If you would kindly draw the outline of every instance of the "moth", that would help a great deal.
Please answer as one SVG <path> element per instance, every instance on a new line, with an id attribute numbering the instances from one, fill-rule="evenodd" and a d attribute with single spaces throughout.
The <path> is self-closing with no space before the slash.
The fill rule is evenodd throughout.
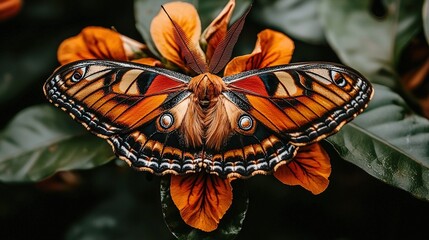
<path id="1" fill-rule="evenodd" d="M 231 54 L 232 47 L 224 47 L 235 44 L 237 31 L 229 31 L 223 43 L 216 50 L 209 64 L 201 61 L 187 46 L 185 37 L 180 27 L 172 20 L 178 40 L 187 52 L 188 65 L 196 74 L 191 76 L 165 69 L 133 63 L 104 60 L 84 60 L 65 65 L 56 70 L 44 85 L 44 92 L 49 101 L 69 114 L 93 133 L 109 142 L 117 156 L 136 169 L 151 172 L 157 175 L 172 174 L 181 174 L 204 171 L 224 177 L 238 177 L 243 178 L 272 172 L 279 163 L 292 160 L 299 147 L 319 141 L 338 131 L 346 123 L 353 119 L 366 108 L 373 92 L 370 82 L 356 71 L 348 67 L 332 63 L 318 62 L 297 63 L 252 70 L 225 77 L 216 75 L 225 65 Z M 232 27 L 240 29 L 243 23 L 240 18 Z"/>

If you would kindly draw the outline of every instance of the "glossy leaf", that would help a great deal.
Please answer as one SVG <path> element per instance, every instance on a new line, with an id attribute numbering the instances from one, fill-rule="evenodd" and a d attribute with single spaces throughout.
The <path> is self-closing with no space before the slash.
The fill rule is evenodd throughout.
<path id="1" fill-rule="evenodd" d="M 232 182 L 233 190 L 233 201 L 231 206 L 221 220 L 217 229 L 212 232 L 204 232 L 189 226 L 183 221 L 177 208 L 171 198 L 170 191 L 170 181 L 168 177 L 164 177 L 161 181 L 161 199 L 163 215 L 166 222 L 170 230 L 177 239 L 221 239 L 226 240 L 235 238 L 241 230 L 244 219 L 247 211 L 249 200 L 248 195 L 243 182 L 238 180 Z"/>
<path id="2" fill-rule="evenodd" d="M 96 137 L 89 133 L 81 126 L 71 120 L 69 116 L 58 109 L 45 105 L 37 105 L 24 110 L 16 115 L 0 134 L 0 181 L 37 181 L 42 179 L 59 171 L 75 169 L 88 169 L 105 163 L 113 159 L 114 155 L 109 145 L 103 140 Z"/>
<path id="3" fill-rule="evenodd" d="M 328 42 L 334 49 L 342 61 L 344 63 L 358 70 L 367 77 L 372 78 L 377 75 L 374 81 L 390 87 L 396 87 L 397 82 L 393 80 L 392 75 L 395 75 L 395 68 L 402 50 L 410 40 L 420 31 L 422 0 L 411 1 L 389 0 L 383 1 L 379 1 L 385 9 L 385 13 L 378 17 L 371 13 L 371 5 L 375 0 L 348 1 L 338 0 L 323 0 L 321 6 L 320 15 L 325 27 L 325 32 Z"/>
<path id="4" fill-rule="evenodd" d="M 311 43 L 325 43 L 326 41 L 324 33 L 324 30 L 319 17 L 319 9 L 321 1 L 317 0 L 304 1 L 300 0 L 277 0 L 273 1 L 263 0 L 255 1 L 261 7 L 254 8 L 252 17 L 259 23 L 259 22 L 268 27 L 272 27 L 280 30 L 297 39 Z"/>
<path id="5" fill-rule="evenodd" d="M 335 147 L 343 158 L 358 166 L 373 176 L 389 184 L 405 190 L 411 193 L 417 197 L 429 200 L 429 120 L 426 119 L 411 112 L 402 98 L 384 86 L 375 85 L 375 95 L 368 109 L 350 124 L 346 125 L 340 132 L 332 136 L 328 139 Z"/>
<path id="6" fill-rule="evenodd" d="M 136 21 L 136 26 L 141 35 L 151 51 L 153 53 L 159 58 L 161 57 L 156 48 L 152 40 L 150 33 L 150 25 L 153 18 L 161 9 L 161 5 L 167 2 L 171 2 L 173 0 L 134 0 L 135 15 Z M 191 0 L 184 0 L 184 2 L 188 2 L 193 4 L 196 8 L 200 17 L 202 26 L 203 31 L 217 15 L 221 11 L 228 1 L 227 0 L 221 1 L 213 1 Z M 244 12 L 251 2 L 250 0 L 236 0 L 236 7 L 233 14 L 232 21 L 233 21 Z"/>

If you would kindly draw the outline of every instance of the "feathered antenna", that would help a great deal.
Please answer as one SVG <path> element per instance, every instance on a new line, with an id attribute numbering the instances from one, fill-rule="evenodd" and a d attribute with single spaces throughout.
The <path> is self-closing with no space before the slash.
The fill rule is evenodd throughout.
<path id="1" fill-rule="evenodd" d="M 185 32 L 182 27 L 175 22 L 170 16 L 164 7 L 165 6 L 161 6 L 161 7 L 168 17 L 172 23 L 175 30 L 175 38 L 178 44 L 180 49 L 184 52 L 182 52 L 184 58 L 186 62 L 186 66 L 190 68 L 195 72 L 199 74 L 201 74 L 208 71 L 208 67 L 207 64 L 204 59 L 199 53 L 196 49 L 193 48 L 188 37 L 186 36 Z"/>
<path id="2" fill-rule="evenodd" d="M 252 3 L 248 8 L 238 20 L 233 24 L 231 26 L 224 38 L 220 41 L 213 54 L 209 64 L 209 72 L 216 74 L 224 68 L 229 61 L 234 47 L 243 28 L 245 21 L 246 17 L 252 8 Z"/>

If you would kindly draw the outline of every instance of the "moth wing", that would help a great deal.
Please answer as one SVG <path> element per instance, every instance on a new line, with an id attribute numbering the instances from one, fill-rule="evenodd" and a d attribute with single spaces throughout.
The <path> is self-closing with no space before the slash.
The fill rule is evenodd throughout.
<path id="1" fill-rule="evenodd" d="M 167 172 L 182 171 L 184 168 L 175 163 L 193 154 L 185 150 L 178 133 L 183 117 L 187 110 L 190 92 L 187 87 L 190 77 L 164 69 L 126 62 L 120 62 L 101 60 L 84 60 L 63 66 L 56 70 L 44 85 L 44 91 L 49 101 L 69 114 L 93 133 L 108 140 L 114 148 L 117 155 L 134 167 L 159 174 L 163 174 Z M 170 162 L 168 158 L 158 156 L 173 156 Z"/>
<path id="2" fill-rule="evenodd" d="M 373 93 L 372 85 L 362 75 L 350 68 L 335 64 L 317 62 L 285 65 L 268 68 L 257 71 L 250 71 L 224 79 L 228 84 L 229 90 L 223 93 L 229 100 L 256 119 L 260 123 L 267 127 L 272 131 L 297 146 L 307 145 L 320 140 L 336 132 L 346 123 L 352 120 L 365 109 Z"/>
<path id="3" fill-rule="evenodd" d="M 166 70 L 139 64 L 101 60 L 84 60 L 65 65 L 56 70 L 44 85 L 44 91 L 49 101 L 66 112 L 96 135 L 105 138 L 121 132 L 128 132 L 146 123 L 184 99 L 189 95 L 187 91 L 187 83 L 190 77 Z"/>
<path id="4" fill-rule="evenodd" d="M 302 64 L 292 64 L 245 72 L 237 75 L 229 76 L 223 79 L 227 84 L 228 89 L 223 93 L 224 101 L 233 131 L 228 141 L 220 151 L 213 151 L 211 165 L 219 165 L 225 175 L 241 177 L 246 177 L 261 173 L 272 172 L 279 163 L 291 160 L 300 146 L 307 145 L 320 140 L 338 131 L 346 122 L 350 121 L 365 109 L 373 93 L 371 85 L 364 77 L 354 70 L 343 66 L 329 63 L 306 63 Z"/>

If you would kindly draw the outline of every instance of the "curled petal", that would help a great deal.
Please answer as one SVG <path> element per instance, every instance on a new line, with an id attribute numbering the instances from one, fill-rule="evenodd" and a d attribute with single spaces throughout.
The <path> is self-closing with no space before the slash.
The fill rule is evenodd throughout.
<path id="1" fill-rule="evenodd" d="M 16 15 L 20 10 L 22 6 L 22 1 L 20 0 L 0 0 L 0 21 L 2 21 L 12 17 Z"/>
<path id="2" fill-rule="evenodd" d="M 292 161 L 277 168 L 274 173 L 274 176 L 283 183 L 289 185 L 299 185 L 310 191 L 314 194 L 318 194 L 324 191 L 327 187 L 329 183 L 328 177 L 330 176 L 331 170 L 330 160 L 329 156 L 319 143 L 316 143 L 311 145 L 300 147 L 297 154 Z"/>
<path id="3" fill-rule="evenodd" d="M 128 60 L 125 52 L 120 34 L 112 30 L 100 27 L 86 27 L 76 36 L 69 38 L 62 42 L 58 49 L 57 56 L 60 63 L 63 64 L 79 60 L 90 59 L 101 59 L 120 60 L 124 61 Z"/>
<path id="4" fill-rule="evenodd" d="M 201 41 L 207 44 L 206 55 L 207 59 L 211 59 L 215 48 L 216 48 L 221 40 L 226 36 L 228 25 L 235 7 L 235 0 L 230 0 L 220 13 L 203 32 Z"/>
<path id="5" fill-rule="evenodd" d="M 184 53 L 185 52 L 182 46 L 177 39 L 178 33 L 169 17 L 168 14 L 174 22 L 182 29 L 186 39 L 186 44 L 197 57 L 203 58 L 204 54 L 199 45 L 199 39 L 201 32 L 201 25 L 199 17 L 195 7 L 191 4 L 183 2 L 169 2 L 163 6 L 168 15 L 163 10 L 160 11 L 153 19 L 150 28 L 152 38 L 158 50 L 163 57 L 174 63 L 183 69 L 187 69 Z"/>
<path id="6" fill-rule="evenodd" d="M 291 59 L 293 52 L 294 48 L 294 44 L 292 40 L 288 37 L 282 33 L 267 29 L 259 33 L 255 48 L 251 54 L 240 56 L 233 59 L 229 62 L 225 69 L 224 75 L 226 76 L 236 74 L 247 70 L 258 69 L 273 66 L 285 64 L 289 63 Z"/>
<path id="7" fill-rule="evenodd" d="M 145 52 L 149 52 L 149 50 L 146 45 L 139 42 L 126 36 L 122 35 L 120 35 L 120 37 L 122 41 L 122 45 L 124 49 L 125 53 L 126 56 L 128 60 L 131 60 L 140 58 L 145 55 Z"/>
<path id="8" fill-rule="evenodd" d="M 171 176 L 171 180 L 170 193 L 173 201 L 179 210 L 182 218 L 187 224 L 195 228 L 208 232 L 212 231 L 216 229 L 221 219 L 232 204 L 232 188 L 229 180 L 220 178 L 218 176 L 205 173 L 200 173 L 198 174 L 189 174 L 181 176 Z"/>

